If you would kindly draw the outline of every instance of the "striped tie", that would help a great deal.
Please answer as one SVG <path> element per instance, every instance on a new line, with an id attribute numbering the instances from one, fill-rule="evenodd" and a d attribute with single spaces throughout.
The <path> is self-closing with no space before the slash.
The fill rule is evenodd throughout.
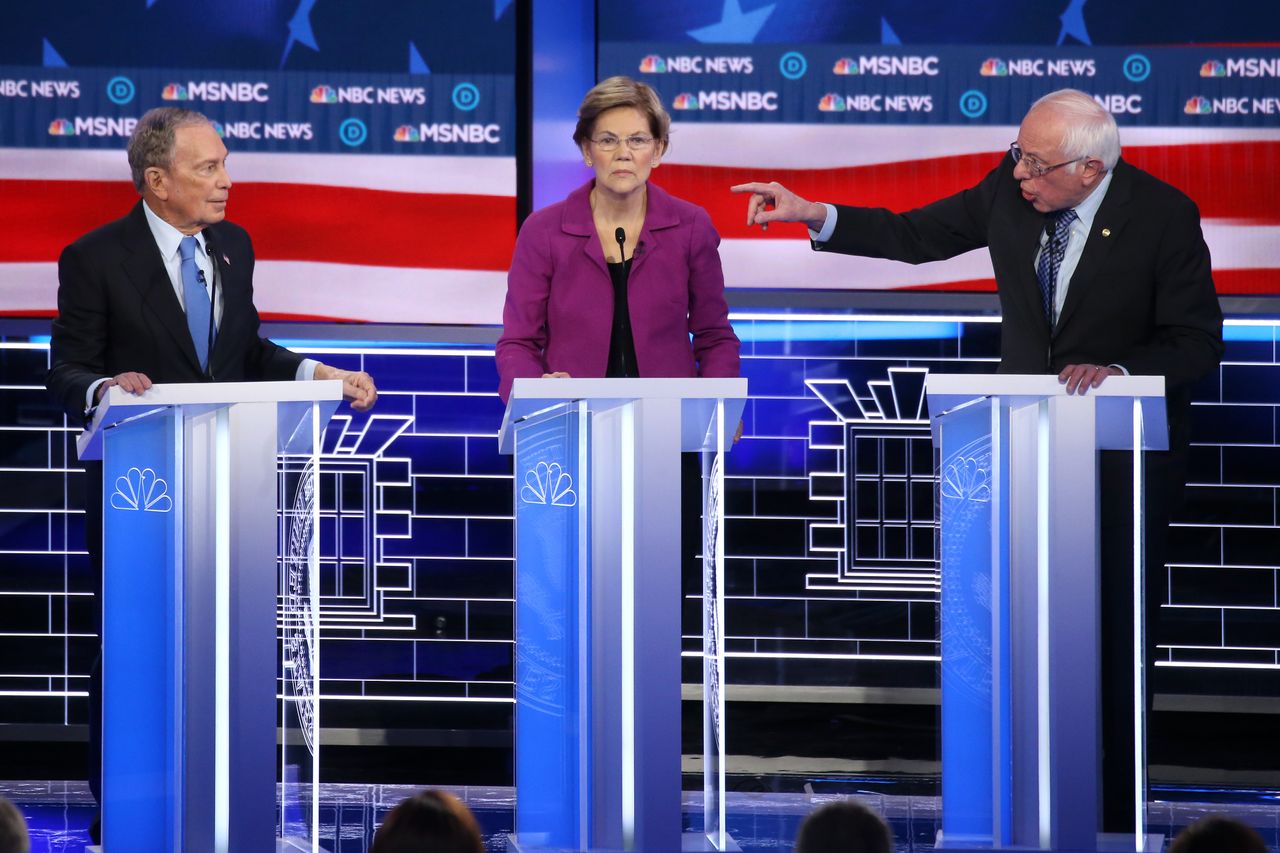
<path id="1" fill-rule="evenodd" d="M 1053 311 L 1055 300 L 1056 283 L 1070 234 L 1070 226 L 1078 217 L 1073 208 L 1052 212 L 1046 216 L 1046 228 L 1049 238 L 1040 256 L 1037 268 L 1037 275 L 1042 295 L 1045 315 L 1052 326 L 1054 320 Z"/>

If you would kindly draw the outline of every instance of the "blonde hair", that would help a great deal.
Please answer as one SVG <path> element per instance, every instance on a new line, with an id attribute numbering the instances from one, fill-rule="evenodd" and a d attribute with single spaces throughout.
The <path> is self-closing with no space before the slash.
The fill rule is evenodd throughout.
<path id="1" fill-rule="evenodd" d="M 671 120 L 656 92 L 649 86 L 625 76 L 614 76 L 601 81 L 586 94 L 578 110 L 578 118 L 573 137 L 575 144 L 580 147 L 590 138 L 596 121 L 603 112 L 619 107 L 633 107 L 646 116 L 651 134 L 660 144 L 663 151 L 668 147 Z"/>

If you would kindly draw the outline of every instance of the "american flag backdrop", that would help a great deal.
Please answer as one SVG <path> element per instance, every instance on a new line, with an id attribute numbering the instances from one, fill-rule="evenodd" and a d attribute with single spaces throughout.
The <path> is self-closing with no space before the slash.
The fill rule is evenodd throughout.
<path id="1" fill-rule="evenodd" d="M 233 143 L 227 166 L 233 182 L 226 217 L 247 229 L 256 248 L 255 301 L 264 318 L 422 323 L 500 323 L 505 277 L 515 239 L 515 158 L 235 152 Z M 0 313 L 11 316 L 52 316 L 56 311 L 57 259 L 62 248 L 82 234 L 126 213 L 139 198 L 129 178 L 123 150 L 0 149 Z"/>
<path id="2" fill-rule="evenodd" d="M 671 192 L 706 207 L 722 237 L 721 252 L 728 286 L 748 288 L 930 289 L 960 291 L 994 291 L 994 279 L 988 255 L 981 249 L 947 261 L 913 266 L 885 260 L 811 252 L 803 225 L 772 225 L 768 231 L 746 226 L 746 198 L 728 193 L 731 185 L 747 181 L 777 181 L 809 200 L 908 210 L 974 185 L 1004 158 L 1017 133 L 1017 126 L 962 127 L 790 125 L 675 122 L 671 150 L 652 178 Z M 1198 203 L 1220 295 L 1280 294 L 1280 130 L 1265 128 L 1122 127 L 1122 157 L 1182 190 Z"/>

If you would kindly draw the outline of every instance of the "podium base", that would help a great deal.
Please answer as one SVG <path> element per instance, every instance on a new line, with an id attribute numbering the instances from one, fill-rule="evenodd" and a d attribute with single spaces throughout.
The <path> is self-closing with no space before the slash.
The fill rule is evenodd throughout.
<path id="1" fill-rule="evenodd" d="M 276 838 L 276 853 L 297 853 L 297 851 L 309 851 L 313 850 L 311 843 L 300 839 Z M 84 848 L 86 853 L 104 853 L 103 845 L 88 845 Z M 324 847 L 313 848 L 324 853 L 329 853 L 328 849 Z"/>
<path id="2" fill-rule="evenodd" d="M 717 850 L 703 832 L 684 832 L 681 841 L 681 853 L 713 853 Z M 506 835 L 507 843 L 506 850 L 511 853 L 563 853 L 564 848 L 554 848 L 530 844 L 521 844 L 514 833 Z M 730 836 L 726 836 L 726 845 L 723 849 L 724 853 L 740 853 L 741 848 Z M 592 848 L 581 853 L 621 853 L 621 851 L 607 850 L 603 848 Z"/>
<path id="3" fill-rule="evenodd" d="M 969 837 L 948 840 L 943 837 L 943 833 L 938 831 L 934 847 L 935 850 L 953 850 L 982 851 L 982 853 L 1026 853 L 1045 849 L 1040 847 L 1020 846 L 995 847 L 976 839 Z M 1094 851 L 1078 851 L 1073 849 L 1068 853 L 1135 853 L 1134 835 L 1125 833 L 1098 833 Z M 1149 833 L 1145 834 L 1143 849 L 1146 853 L 1157 853 L 1163 849 L 1165 836 L 1161 833 Z"/>

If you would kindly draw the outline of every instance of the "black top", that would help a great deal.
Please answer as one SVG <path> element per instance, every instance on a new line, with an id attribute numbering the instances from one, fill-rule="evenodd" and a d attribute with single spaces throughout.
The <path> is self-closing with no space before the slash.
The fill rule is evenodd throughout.
<path id="1" fill-rule="evenodd" d="M 627 285 L 631 259 L 624 262 L 610 262 L 608 265 L 614 293 L 614 308 L 609 355 L 605 378 L 627 378 L 639 376 L 634 342 L 627 300 Z"/>

